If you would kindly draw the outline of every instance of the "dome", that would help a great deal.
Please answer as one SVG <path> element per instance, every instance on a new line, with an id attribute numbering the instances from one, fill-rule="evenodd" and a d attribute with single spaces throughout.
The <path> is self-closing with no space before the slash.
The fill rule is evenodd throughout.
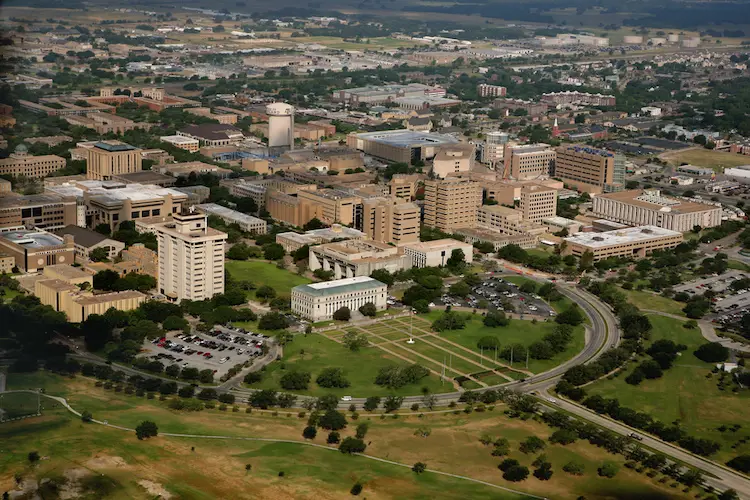
<path id="1" fill-rule="evenodd" d="M 23 144 L 19 144 L 15 149 L 15 153 L 23 154 L 28 153 L 28 147 Z"/>

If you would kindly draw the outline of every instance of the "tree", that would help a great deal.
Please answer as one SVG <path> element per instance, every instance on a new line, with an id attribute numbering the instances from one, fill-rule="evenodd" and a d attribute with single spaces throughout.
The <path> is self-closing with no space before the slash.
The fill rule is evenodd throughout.
<path id="1" fill-rule="evenodd" d="M 362 422 L 357 426 L 356 431 L 355 437 L 359 439 L 364 439 L 369 429 L 369 425 L 366 422 Z"/>
<path id="2" fill-rule="evenodd" d="M 503 477 L 505 480 L 513 482 L 519 482 L 524 480 L 528 477 L 529 473 L 529 469 L 524 466 L 516 465 L 509 468 L 504 472 Z"/>
<path id="3" fill-rule="evenodd" d="M 492 311 L 488 311 L 483 320 L 483 325 L 490 327 L 502 327 L 510 325 L 510 319 L 505 315 L 504 311 L 494 310 Z"/>
<path id="4" fill-rule="evenodd" d="M 262 316 L 259 321 L 258 325 L 260 329 L 269 330 L 281 330 L 287 328 L 289 324 L 287 318 L 282 314 L 278 312 L 271 312 Z"/>
<path id="5" fill-rule="evenodd" d="M 343 453 L 348 454 L 357 453 L 361 453 L 365 451 L 366 445 L 363 440 L 352 437 L 346 437 L 339 446 L 339 450 Z"/>
<path id="6" fill-rule="evenodd" d="M 533 474 L 537 479 L 544 481 L 551 479 L 553 474 L 551 462 L 543 461 L 538 465 Z"/>
<path id="7" fill-rule="evenodd" d="M 137 438 L 141 440 L 157 436 L 158 432 L 158 427 L 154 422 L 150 421 L 144 421 L 137 426 L 135 430 Z"/>
<path id="8" fill-rule="evenodd" d="M 482 350 L 499 350 L 500 346 L 500 343 L 497 337 L 493 336 L 485 336 L 481 338 L 477 343 L 477 347 Z"/>
<path id="9" fill-rule="evenodd" d="M 340 433 L 336 431 L 333 431 L 328 434 L 327 441 L 326 439 L 327 444 L 338 444 L 340 441 Z"/>
<path id="10" fill-rule="evenodd" d="M 400 408 L 403 402 L 403 397 L 394 395 L 390 395 L 386 397 L 383 406 L 387 414 Z"/>
<path id="11" fill-rule="evenodd" d="M 345 306 L 340 308 L 333 313 L 333 319 L 340 321 L 349 321 L 351 317 L 351 310 Z"/>
<path id="12" fill-rule="evenodd" d="M 425 472 L 427 467 L 425 463 L 421 462 L 417 462 L 412 466 L 412 471 L 418 474 Z"/>
<path id="13" fill-rule="evenodd" d="M 708 363 L 718 363 L 726 361 L 729 356 L 729 349 L 716 342 L 711 343 L 704 343 L 693 353 L 696 357 Z"/>
<path id="14" fill-rule="evenodd" d="M 739 500 L 739 496 L 737 492 L 736 491 L 732 489 L 728 489 L 723 492 L 718 496 L 718 500 Z"/>
<path id="15" fill-rule="evenodd" d="M 325 368 L 318 376 L 315 381 L 320 387 L 331 388 L 345 388 L 350 386 L 350 382 L 344 377 L 342 368 Z"/>
<path id="16" fill-rule="evenodd" d="M 565 464 L 562 469 L 566 472 L 572 475 L 578 476 L 582 476 L 585 471 L 585 467 L 583 463 L 576 461 L 572 461 Z"/>
<path id="17" fill-rule="evenodd" d="M 246 463 L 245 468 L 246 473 L 248 473 L 252 470 L 252 466 L 251 464 L 247 464 Z"/>
<path id="18" fill-rule="evenodd" d="M 504 456 L 510 454 L 510 445 L 509 441 L 505 438 L 498 438 L 493 444 L 492 456 Z"/>
<path id="19" fill-rule="evenodd" d="M 268 285 L 262 285 L 256 290 L 255 294 L 257 298 L 269 300 L 275 298 L 277 295 L 275 289 Z"/>
<path id="20" fill-rule="evenodd" d="M 361 483 L 355 483 L 352 487 L 350 491 L 350 494 L 354 496 L 358 496 L 362 491 L 363 487 Z"/>
<path id="21" fill-rule="evenodd" d="M 111 234 L 111 228 L 109 224 L 105 223 L 101 223 L 96 226 L 95 225 L 94 231 L 95 231 L 105 236 L 110 236 Z"/>
<path id="22" fill-rule="evenodd" d="M 40 455 L 38 451 L 32 451 L 28 453 L 27 457 L 29 462 L 33 464 L 39 461 L 40 459 Z"/>
<path id="23" fill-rule="evenodd" d="M 449 291 L 450 295 L 458 297 L 465 297 L 471 293 L 471 289 L 469 285 L 464 281 L 462 280 L 450 286 Z"/>
<path id="24" fill-rule="evenodd" d="M 263 246 L 264 258 L 267 260 L 278 260 L 283 258 L 286 252 L 281 244 L 275 243 L 269 243 Z"/>
<path id="25" fill-rule="evenodd" d="M 316 427 L 312 426 L 306 426 L 303 430 L 303 437 L 304 439 L 313 440 L 317 435 L 317 431 Z"/>
<path id="26" fill-rule="evenodd" d="M 303 225 L 303 230 L 307 231 L 325 228 L 327 226 L 316 217 L 315 217 Z"/>
<path id="27" fill-rule="evenodd" d="M 558 429 L 550 436 L 549 441 L 554 444 L 560 444 L 565 445 L 574 443 L 577 439 L 578 435 L 575 431 L 568 429 Z"/>
<path id="28" fill-rule="evenodd" d="M 346 427 L 347 424 L 345 416 L 341 413 L 333 409 L 332 409 L 325 412 L 320 418 L 318 423 L 323 429 L 330 430 L 340 430 Z"/>
<path id="29" fill-rule="evenodd" d="M 750 473 L 750 453 L 745 455 L 740 455 L 728 461 L 727 464 L 730 467 L 744 473 Z"/>
<path id="30" fill-rule="evenodd" d="M 613 462 L 607 461 L 602 464 L 598 469 L 598 474 L 603 477 L 610 478 L 614 478 L 619 470 L 619 466 Z"/>
<path id="31" fill-rule="evenodd" d="M 190 331 L 190 327 L 188 321 L 182 317 L 174 316 L 169 316 L 163 321 L 162 326 L 165 331 L 170 331 L 181 330 L 187 333 Z"/>
<path id="32" fill-rule="evenodd" d="M 365 316 L 374 317 L 376 316 L 377 312 L 377 310 L 375 304 L 371 302 L 368 302 L 363 305 L 359 308 L 359 312 Z"/>
<path id="33" fill-rule="evenodd" d="M 367 398 L 363 406 L 364 410 L 369 411 L 373 411 L 377 409 L 380 403 L 381 399 L 381 398 L 376 396 L 372 396 Z"/>
<path id="34" fill-rule="evenodd" d="M 307 390 L 311 379 L 311 375 L 309 372 L 295 371 L 284 373 L 279 382 L 282 388 L 288 390 Z"/>
<path id="35" fill-rule="evenodd" d="M 96 248 L 89 253 L 89 259 L 95 262 L 103 262 L 108 260 L 109 255 L 107 249 L 102 247 L 98 247 L 100 248 Z"/>
<path id="36" fill-rule="evenodd" d="M 249 399 L 249 404 L 254 407 L 257 407 L 262 409 L 266 409 L 276 404 L 278 397 L 276 391 L 269 389 L 258 391 L 252 393 Z"/>
<path id="37" fill-rule="evenodd" d="M 86 423 L 90 422 L 93 420 L 93 416 L 91 412 L 87 410 L 84 410 L 81 415 L 81 420 Z"/>
<path id="38" fill-rule="evenodd" d="M 458 270 L 466 266 L 466 262 L 465 261 L 466 257 L 462 249 L 454 249 L 451 254 L 445 265 L 450 269 L 454 270 Z"/>
<path id="39" fill-rule="evenodd" d="M 520 444 L 519 449 L 522 452 L 527 454 L 534 453 L 543 449 L 546 445 L 543 439 L 536 436 L 530 436 Z"/>
<path id="40" fill-rule="evenodd" d="M 557 323 L 563 324 L 567 324 L 572 326 L 576 326 L 582 324 L 585 318 L 578 305 L 574 303 L 572 305 L 558 315 L 555 319 Z"/>
<path id="41" fill-rule="evenodd" d="M 389 286 L 393 285 L 395 281 L 394 276 L 386 269 L 377 269 L 371 273 L 370 277 L 383 283 Z"/>

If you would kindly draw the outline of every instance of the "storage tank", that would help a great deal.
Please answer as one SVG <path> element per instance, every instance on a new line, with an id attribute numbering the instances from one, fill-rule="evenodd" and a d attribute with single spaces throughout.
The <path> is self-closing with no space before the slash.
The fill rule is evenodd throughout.
<path id="1" fill-rule="evenodd" d="M 668 38 L 669 43 L 675 43 L 679 42 L 680 37 L 679 34 L 676 34 L 670 33 L 667 38 Z"/>
<path id="2" fill-rule="evenodd" d="M 268 136 L 268 144 L 269 148 L 278 147 L 286 147 L 293 148 L 294 142 L 294 107 L 286 103 L 277 102 L 267 105 L 266 109 L 266 113 L 269 117 Z"/>
<path id="3" fill-rule="evenodd" d="M 683 40 L 682 45 L 685 47 L 694 48 L 699 46 L 700 44 L 700 37 L 691 37 L 693 38 L 688 38 Z"/>
<path id="4" fill-rule="evenodd" d="M 642 36 L 634 35 L 627 35 L 629 36 L 624 36 L 623 40 L 625 44 L 642 44 L 643 42 L 643 38 Z"/>
<path id="5" fill-rule="evenodd" d="M 667 43 L 667 39 L 662 37 L 655 37 L 655 38 L 648 39 L 650 43 L 655 46 L 659 45 L 663 45 Z"/>

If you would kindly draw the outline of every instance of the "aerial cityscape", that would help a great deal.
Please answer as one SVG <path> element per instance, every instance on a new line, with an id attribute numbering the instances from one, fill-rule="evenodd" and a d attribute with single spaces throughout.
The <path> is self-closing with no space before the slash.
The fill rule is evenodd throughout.
<path id="1" fill-rule="evenodd" d="M 456 0 L 217 2 L 7 0 L 0 3 L 0 493 L 3 499 L 243 499 L 750 500 L 750 241 L 750 29 L 750 2 L 668 0 L 664 2 Z"/>

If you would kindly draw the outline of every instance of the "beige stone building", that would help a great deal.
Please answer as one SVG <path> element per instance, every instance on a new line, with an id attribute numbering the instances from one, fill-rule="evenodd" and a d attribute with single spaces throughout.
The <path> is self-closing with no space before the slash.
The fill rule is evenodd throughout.
<path id="1" fill-rule="evenodd" d="M 154 225 L 153 229 L 158 239 L 158 260 L 159 264 L 158 283 L 158 290 L 171 300 L 180 301 L 184 299 L 197 301 L 207 299 L 224 292 L 224 253 L 227 234 L 209 227 L 206 215 L 193 213 L 188 214 L 174 213 L 172 221 Z"/>
<path id="2" fill-rule="evenodd" d="M 389 198 L 378 197 L 366 199 L 362 202 L 362 229 L 372 240 L 384 243 L 392 243 L 396 245 L 401 245 L 419 242 L 420 224 L 420 210 L 418 206 L 395 197 Z"/>
<path id="3" fill-rule="evenodd" d="M 556 157 L 556 151 L 546 144 L 533 144 L 529 145 L 514 145 L 506 147 L 504 158 L 506 171 L 509 172 L 511 177 L 518 180 L 535 179 L 548 177 L 553 173 Z"/>
<path id="4" fill-rule="evenodd" d="M 66 167 L 66 159 L 56 155 L 31 156 L 25 146 L 19 145 L 14 152 L 8 158 L 0 159 L 0 175 L 23 176 L 31 178 L 40 178 L 45 177 L 56 171 Z"/>
<path id="5" fill-rule="evenodd" d="M 519 208 L 523 215 L 524 220 L 536 222 L 540 222 L 545 218 L 556 216 L 557 198 L 557 190 L 537 184 L 529 184 L 521 187 Z"/>
<path id="6" fill-rule="evenodd" d="M 21 195 L 8 194 L 0 197 L 0 232 L 16 229 L 23 229 L 27 227 L 32 227 L 52 231 L 60 229 L 68 225 L 78 223 L 77 204 L 75 197 L 64 197 L 53 194 Z"/>
<path id="7" fill-rule="evenodd" d="M 679 232 L 655 226 L 640 226 L 600 233 L 579 233 L 571 237 L 566 238 L 562 254 L 580 257 L 587 252 L 592 252 L 595 261 L 601 260 L 612 257 L 621 257 L 638 259 L 646 257 L 655 251 L 674 248 L 683 241 L 683 235 Z"/>
<path id="8" fill-rule="evenodd" d="M 15 230 L 0 233 L 0 253 L 8 255 L 14 258 L 16 266 L 23 271 L 31 273 L 56 264 L 73 264 L 75 251 L 73 238 L 69 236 L 59 237 L 51 233 L 40 230 Z"/>
<path id="9" fill-rule="evenodd" d="M 12 192 L 12 183 L 4 178 L 0 178 L 0 196 Z"/>
<path id="10" fill-rule="evenodd" d="M 142 170 L 142 157 L 139 149 L 120 141 L 109 140 L 98 142 L 91 148 L 86 151 L 87 155 L 87 178 L 94 180 L 110 180 L 113 175 L 138 172 Z"/>
<path id="11" fill-rule="evenodd" d="M 360 240 L 367 239 L 367 235 L 361 231 L 338 224 L 335 224 L 330 227 L 306 231 L 305 233 L 287 232 L 276 234 L 276 242 L 282 245 L 287 252 L 291 253 L 301 248 L 306 245 L 310 246 L 330 242 L 333 240 Z"/>
<path id="12" fill-rule="evenodd" d="M 320 220 L 330 224 L 337 222 L 346 225 L 352 225 L 354 222 L 354 214 L 355 206 L 361 203 L 361 197 L 353 195 L 345 191 L 333 189 L 320 189 L 312 191 L 300 191 L 297 196 L 301 203 L 318 207 L 320 207 Z"/>
<path id="13" fill-rule="evenodd" d="M 546 228 L 542 225 L 525 219 L 522 211 L 499 205 L 484 205 L 478 211 L 477 225 L 483 228 L 493 230 L 508 235 L 531 234 L 537 236 L 546 232 Z"/>
<path id="14" fill-rule="evenodd" d="M 15 266 L 15 258 L 12 256 L 4 253 L 0 253 L 0 274 L 10 274 Z"/>
<path id="15" fill-rule="evenodd" d="M 605 192 L 615 192 L 623 189 L 625 170 L 625 160 L 624 155 L 582 145 L 573 145 L 569 146 L 561 146 L 556 149 L 555 169 L 554 173 L 555 177 L 562 179 L 565 183 L 574 187 L 578 190 L 594 194 Z"/>
<path id="16" fill-rule="evenodd" d="M 347 278 L 358 276 L 369 276 L 374 270 L 385 269 L 392 272 L 411 268 L 411 258 L 405 254 L 403 248 L 395 247 L 387 244 L 363 240 L 348 240 L 346 241 L 329 243 L 310 247 L 309 252 L 309 267 L 312 272 L 318 269 L 326 271 L 333 271 L 335 279 Z"/>
<path id="17" fill-rule="evenodd" d="M 194 153 L 199 151 L 200 142 L 196 139 L 180 135 L 171 135 L 169 136 L 161 136 L 160 139 L 161 141 L 172 145 L 178 148 Z"/>
<path id="18" fill-rule="evenodd" d="M 595 216 L 619 223 L 630 225 L 649 225 L 680 232 L 687 232 L 698 226 L 705 228 L 721 225 L 721 215 L 722 211 L 720 206 L 694 201 L 663 196 L 659 190 L 631 190 L 594 196 L 592 210 Z"/>
<path id="19" fill-rule="evenodd" d="M 91 129 L 100 134 L 114 133 L 115 134 L 123 134 L 124 132 L 138 128 L 149 128 L 153 125 L 150 123 L 137 123 L 132 120 L 110 113 L 90 113 L 86 115 L 71 115 L 64 118 L 70 125 L 83 127 Z"/>
<path id="20" fill-rule="evenodd" d="M 234 113 L 222 112 L 218 110 L 212 111 L 211 108 L 205 107 L 194 107 L 185 109 L 186 112 L 195 115 L 210 118 L 216 120 L 221 124 L 225 124 L 232 125 L 237 123 L 238 119 L 238 115 Z"/>
<path id="21" fill-rule="evenodd" d="M 416 197 L 417 189 L 420 178 L 419 174 L 394 174 L 389 184 L 390 194 L 394 196 L 408 200 L 412 200 Z"/>
<path id="22" fill-rule="evenodd" d="M 471 264 L 473 257 L 473 248 L 472 244 L 452 239 L 441 239 L 424 242 L 418 242 L 405 245 L 404 250 L 405 254 L 410 257 L 412 267 L 418 268 L 444 266 L 451 257 L 454 250 L 461 250 L 464 255 L 464 262 Z"/>
<path id="23" fill-rule="evenodd" d="M 292 289 L 291 300 L 292 311 L 297 314 L 314 322 L 323 321 L 332 319 L 335 312 L 343 307 L 347 307 L 351 311 L 355 311 L 369 302 L 375 305 L 376 310 L 384 310 L 387 306 L 387 285 L 367 276 L 360 276 L 331 281 L 297 286 Z"/>
<path id="24" fill-rule="evenodd" d="M 425 200 L 424 223 L 430 227 L 434 227 L 449 233 L 461 228 L 473 227 L 476 223 L 477 217 L 477 210 L 482 204 L 482 185 L 476 182 L 455 178 L 451 178 L 443 180 L 425 180 Z"/>
<path id="25" fill-rule="evenodd" d="M 74 239 L 76 260 L 83 262 L 89 261 L 89 256 L 95 249 L 102 248 L 106 250 L 108 259 L 112 260 L 125 248 L 125 244 L 121 242 L 107 237 L 95 231 L 74 225 L 68 225 L 61 229 L 57 234 L 64 235 L 71 235 Z"/>
<path id="26" fill-rule="evenodd" d="M 433 159 L 433 166 L 432 170 L 436 177 L 444 178 L 450 173 L 469 172 L 474 165 L 475 157 L 475 149 L 474 145 L 466 143 L 460 143 L 441 147 Z"/>

